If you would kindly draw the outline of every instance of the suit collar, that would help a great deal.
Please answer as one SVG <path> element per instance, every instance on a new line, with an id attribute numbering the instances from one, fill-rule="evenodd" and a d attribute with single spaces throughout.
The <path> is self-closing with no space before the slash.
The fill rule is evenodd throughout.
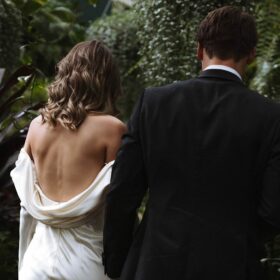
<path id="1" fill-rule="evenodd" d="M 224 70 L 216 69 L 210 69 L 208 70 L 202 71 L 200 75 L 199 74 L 199 78 L 215 78 L 229 80 L 243 84 L 243 82 L 234 74 Z"/>

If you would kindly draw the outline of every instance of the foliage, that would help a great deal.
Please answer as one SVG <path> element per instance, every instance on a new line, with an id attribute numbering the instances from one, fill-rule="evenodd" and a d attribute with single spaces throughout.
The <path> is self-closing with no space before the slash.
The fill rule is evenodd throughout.
<path id="1" fill-rule="evenodd" d="M 17 280 L 17 260 L 15 257 L 18 253 L 18 227 L 16 227 L 11 231 L 9 231 L 0 229 L 0 261 L 1 259 L 0 265 L 1 279 Z"/>
<path id="2" fill-rule="evenodd" d="M 125 10 L 120 12 L 116 12 L 109 16 L 107 16 L 96 21 L 91 24 L 87 31 L 87 39 L 98 39 L 103 41 L 112 51 L 118 63 L 121 75 L 124 94 L 120 101 L 120 105 L 122 116 L 125 120 L 129 117 L 136 98 L 138 95 L 142 85 L 137 77 L 138 73 L 137 63 L 139 60 L 138 50 L 139 52 L 139 42 L 136 35 L 138 27 L 134 19 L 135 16 L 133 11 L 129 10 Z"/>
<path id="3" fill-rule="evenodd" d="M 22 66 L 10 77 L 0 90 L 0 155 L 1 153 L 0 164 L 1 168 L 0 173 L 0 195 L 1 209 L 0 214 L 1 220 L 14 220 L 13 211 L 9 208 L 15 206 L 12 202 L 16 200 L 12 194 L 11 196 L 12 183 L 10 179 L 9 173 L 15 161 L 19 149 L 23 144 L 25 136 L 25 128 L 29 123 L 31 118 L 36 115 L 36 111 L 42 104 L 44 93 L 42 92 L 41 100 L 36 96 L 35 101 L 33 98 L 33 93 L 32 89 L 36 82 L 35 77 L 37 73 L 35 69 L 27 66 Z"/>
<path id="4" fill-rule="evenodd" d="M 280 29 L 280 2 L 277 0 L 264 0 L 257 4 L 256 9 L 256 15 L 259 37 L 259 41 L 257 51 L 257 59 L 255 63 L 256 71 L 253 79 L 251 83 L 251 87 L 255 89 L 262 94 L 271 98 L 278 99 L 280 98 L 280 39 L 279 31 Z"/>
<path id="5" fill-rule="evenodd" d="M 139 25 L 138 34 L 141 45 L 140 52 L 141 60 L 140 64 L 146 85 L 148 86 L 155 85 L 160 85 L 173 82 L 177 80 L 184 80 L 197 74 L 199 70 L 199 65 L 195 55 L 196 45 L 196 30 L 199 23 L 208 12 L 218 7 L 225 5 L 237 5 L 247 9 L 253 8 L 252 1 L 242 0 L 227 0 L 223 1 L 217 0 L 186 1 L 182 0 L 171 1 L 167 0 L 144 1 L 136 0 L 136 14 Z"/>
<path id="6" fill-rule="evenodd" d="M 23 21 L 23 28 L 22 45 L 21 49 L 22 53 L 21 58 L 22 63 L 32 65 L 39 69 L 48 77 L 52 76 L 54 74 L 55 64 L 77 43 L 84 40 L 84 34 L 85 28 L 78 23 L 77 19 L 78 15 L 76 11 L 76 1 L 50 0 L 31 0 L 27 1 L 23 0 L 13 0 L 13 1 L 22 13 Z"/>
<path id="7" fill-rule="evenodd" d="M 280 236 L 276 236 L 275 238 L 269 241 L 266 245 L 267 257 L 263 259 L 262 258 L 262 262 L 265 267 L 266 268 L 269 279 L 278 280 L 280 280 L 280 254 Z"/>
<path id="8" fill-rule="evenodd" d="M 11 72 L 17 63 L 19 59 L 21 30 L 22 24 L 20 11 L 10 2 L 5 0 L 0 0 L 0 43 L 1 41 L 0 50 L 0 68 L 5 68 L 7 73 Z"/>

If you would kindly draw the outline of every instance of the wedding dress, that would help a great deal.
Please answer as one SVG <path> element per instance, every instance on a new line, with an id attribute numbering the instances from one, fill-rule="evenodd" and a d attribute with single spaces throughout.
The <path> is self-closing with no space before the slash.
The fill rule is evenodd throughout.
<path id="1" fill-rule="evenodd" d="M 113 161 L 105 165 L 96 178 L 89 187 L 79 194 L 65 202 L 55 202 L 46 197 L 39 186 L 37 181 L 34 163 L 24 149 L 22 149 L 16 163 L 16 167 L 12 170 L 11 175 L 17 192 L 21 202 L 20 223 L 19 262 L 19 280 L 43 280 L 47 279 L 66 280 L 108 280 L 109 278 L 104 275 L 104 270 L 102 263 L 103 239 L 102 241 L 104 191 L 110 180 Z"/>

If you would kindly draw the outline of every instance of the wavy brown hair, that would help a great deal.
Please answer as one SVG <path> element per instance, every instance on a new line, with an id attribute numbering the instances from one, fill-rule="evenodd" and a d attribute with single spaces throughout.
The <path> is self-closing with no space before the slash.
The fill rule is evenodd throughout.
<path id="1" fill-rule="evenodd" d="M 64 127 L 71 130 L 76 130 L 81 124 L 89 113 L 94 112 L 100 114 L 105 114 L 116 115 L 116 101 L 121 92 L 121 86 L 118 68 L 109 49 L 100 41 L 93 40 L 79 43 L 73 47 L 70 51 L 57 65 L 57 74 L 54 81 L 48 88 L 48 102 L 42 110 L 41 108 L 42 122 L 54 127 L 59 123 Z"/>

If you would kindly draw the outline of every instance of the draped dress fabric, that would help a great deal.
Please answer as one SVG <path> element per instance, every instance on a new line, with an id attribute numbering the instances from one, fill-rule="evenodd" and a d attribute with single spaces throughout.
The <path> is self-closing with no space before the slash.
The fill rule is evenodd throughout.
<path id="1" fill-rule="evenodd" d="M 104 213 L 103 208 L 105 192 L 106 186 L 110 183 L 113 161 L 105 165 L 91 184 L 84 191 L 65 202 L 55 202 L 46 197 L 39 186 L 37 181 L 34 163 L 24 149 L 22 149 L 16 163 L 16 167 L 12 170 L 11 175 L 17 192 L 21 202 L 20 221 L 19 264 L 19 280 L 43 280 L 47 279 L 66 280 L 108 280 L 109 278 L 104 275 L 104 269 L 102 265 L 102 259 L 103 243 L 102 234 Z"/>

